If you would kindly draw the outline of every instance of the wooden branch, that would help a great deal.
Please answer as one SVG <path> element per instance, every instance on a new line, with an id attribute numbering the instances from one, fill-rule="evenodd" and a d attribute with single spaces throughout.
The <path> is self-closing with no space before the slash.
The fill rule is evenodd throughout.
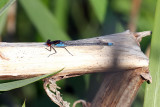
<path id="1" fill-rule="evenodd" d="M 101 86 L 99 90 L 96 95 L 96 96 L 92 102 L 92 103 L 91 107 L 130 107 L 135 97 L 138 90 L 141 85 L 145 80 L 141 78 L 140 73 L 145 73 L 149 75 L 148 73 L 149 73 L 147 66 L 146 68 L 139 68 L 131 70 L 126 71 L 122 70 L 124 72 L 111 73 L 106 75 L 104 81 L 103 81 Z"/>
<path id="2" fill-rule="evenodd" d="M 57 53 L 52 55 L 48 57 L 54 51 L 49 51 L 44 48 L 50 48 L 44 43 L 11 43 L 1 42 L 0 45 L 0 79 L 20 79 L 32 77 L 53 72 L 57 71 L 65 67 L 65 69 L 54 77 L 63 77 L 65 78 L 84 74 L 89 73 L 99 72 L 116 71 L 116 69 L 122 69 L 126 70 L 133 69 L 141 67 L 148 67 L 149 62 L 147 57 L 142 53 L 137 41 L 133 33 L 127 31 L 125 32 L 103 36 L 92 38 L 73 41 L 66 41 L 65 43 L 72 45 L 65 48 L 74 55 L 72 56 L 63 48 L 56 48 Z M 109 46 L 105 45 L 109 42 L 113 43 L 113 46 Z M 73 44 L 78 44 L 74 46 Z M 141 33 L 136 33 L 139 34 Z"/>
<path id="3" fill-rule="evenodd" d="M 83 100 L 77 101 L 74 106 L 79 102 L 82 102 L 84 106 L 99 107 L 122 107 L 126 107 L 130 106 L 135 96 L 137 91 L 142 83 L 146 80 L 150 83 L 152 79 L 149 73 L 148 66 L 149 62 L 148 58 L 144 55 L 139 46 L 139 41 L 144 37 L 152 33 L 149 31 L 134 33 L 127 31 L 125 32 L 115 34 L 92 38 L 73 41 L 65 41 L 64 43 L 70 45 L 64 48 L 60 48 L 54 47 L 54 48 L 57 53 L 53 54 L 52 55 L 53 51 L 49 51 L 45 48 L 50 48 L 44 43 L 8 43 L 2 42 L 0 45 L 0 79 L 22 79 L 58 71 L 59 70 L 65 67 L 63 71 L 57 74 L 52 77 L 44 79 L 44 88 L 48 96 L 58 105 L 62 107 L 69 107 L 69 103 L 63 100 L 60 93 L 57 89 L 56 81 L 66 78 L 82 75 L 87 73 L 102 72 L 106 72 L 105 78 L 101 86 L 92 103 L 88 103 Z M 113 45 L 109 47 L 108 43 L 113 43 Z"/>

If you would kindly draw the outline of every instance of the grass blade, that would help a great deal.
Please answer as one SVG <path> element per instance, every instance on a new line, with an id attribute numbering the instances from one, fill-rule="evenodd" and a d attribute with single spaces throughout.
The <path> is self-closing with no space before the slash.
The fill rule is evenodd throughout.
<path id="1" fill-rule="evenodd" d="M 48 10 L 46 6 L 42 4 L 42 1 L 38 0 L 20 0 L 20 2 L 23 7 L 27 13 L 30 19 L 37 29 L 44 39 L 46 40 L 50 38 L 53 39 L 57 39 L 57 38 L 59 39 L 66 40 L 70 39 L 68 35 L 63 31 L 58 22 L 51 12 Z"/>
<path id="2" fill-rule="evenodd" d="M 160 82 L 160 49 L 159 45 L 160 47 L 160 41 L 159 43 L 160 37 L 160 32 L 159 28 L 160 22 L 160 0 L 157 0 L 157 4 L 155 17 L 155 21 L 154 25 L 153 34 L 151 42 L 151 50 L 150 59 L 150 63 L 149 67 L 151 72 L 152 78 L 152 82 L 153 80 L 152 84 L 146 85 L 145 96 L 144 107 L 160 107 L 160 84 L 159 86 Z"/>
<path id="3" fill-rule="evenodd" d="M 0 15 L 1 15 L 13 4 L 16 0 L 0 0 Z"/>
<path id="4" fill-rule="evenodd" d="M 69 6 L 69 1 L 65 0 L 55 0 L 55 16 L 61 26 L 65 31 L 67 27 L 67 18 L 68 20 L 67 16 L 68 18 L 68 12 L 69 8 L 68 4 Z"/>
<path id="5" fill-rule="evenodd" d="M 45 78 L 51 76 L 52 76 L 62 71 L 64 68 L 60 70 L 51 74 L 48 74 L 40 76 L 27 79 L 14 81 L 5 83 L 1 83 L 0 86 L 0 91 L 8 91 L 14 89 L 19 88 L 32 83 Z"/>
<path id="6" fill-rule="evenodd" d="M 25 100 L 22 106 L 22 107 L 26 107 L 25 104 L 26 106 L 25 102 L 26 102 Z"/>
<path id="7" fill-rule="evenodd" d="M 6 12 L 0 16 L 0 36 L 2 34 L 3 30 L 5 27 L 5 25 L 7 17 L 7 13 Z"/>
<path id="8" fill-rule="evenodd" d="M 103 21 L 104 21 L 107 10 L 108 0 L 99 0 L 101 1 L 97 0 L 90 0 L 90 2 L 92 6 L 92 7 L 94 10 L 96 15 L 101 23 L 103 23 Z"/>

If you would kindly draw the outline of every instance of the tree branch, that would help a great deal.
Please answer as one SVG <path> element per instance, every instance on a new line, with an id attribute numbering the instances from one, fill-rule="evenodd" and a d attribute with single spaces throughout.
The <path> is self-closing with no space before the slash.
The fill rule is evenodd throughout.
<path id="1" fill-rule="evenodd" d="M 2 42 L 0 45 L 0 79 L 22 79 L 55 72 L 65 67 L 63 71 L 57 74 L 52 77 L 44 79 L 44 88 L 47 94 L 51 99 L 53 101 L 60 106 L 69 106 L 69 102 L 63 101 L 59 91 L 57 91 L 56 81 L 66 78 L 73 77 L 85 74 L 99 72 L 107 72 L 101 86 L 92 103 L 88 103 L 83 100 L 79 101 L 80 102 L 85 103 L 84 106 L 98 107 L 110 106 L 108 107 L 120 106 L 126 107 L 130 106 L 140 86 L 145 80 L 151 83 L 152 79 L 149 73 L 148 66 L 149 62 L 148 58 L 144 55 L 139 46 L 139 41 L 144 37 L 152 33 L 149 31 L 134 33 L 127 31 L 125 32 L 109 35 L 80 40 L 72 41 L 65 41 L 64 43 L 68 45 L 64 48 L 53 47 L 54 51 L 44 43 L 8 43 Z M 51 51 L 49 51 L 45 48 L 50 48 Z M 111 46 L 109 45 L 111 42 Z"/>
<path id="2" fill-rule="evenodd" d="M 73 41 L 66 41 L 65 43 L 71 45 L 66 47 L 69 52 L 73 54 L 72 56 L 63 48 L 55 48 L 58 53 L 48 56 L 54 51 L 49 51 L 44 48 L 50 48 L 44 43 L 11 43 L 1 42 L 0 47 L 0 79 L 20 79 L 32 77 L 57 71 L 65 67 L 63 71 L 56 75 L 55 76 L 67 77 L 80 75 L 88 73 L 114 71 L 117 69 L 127 69 L 125 70 L 133 69 L 141 67 L 148 67 L 148 59 L 141 51 L 140 47 L 138 46 L 133 33 L 127 31 L 125 32 L 103 36 L 92 38 Z M 113 46 L 109 46 L 105 45 L 109 42 L 113 43 Z"/>

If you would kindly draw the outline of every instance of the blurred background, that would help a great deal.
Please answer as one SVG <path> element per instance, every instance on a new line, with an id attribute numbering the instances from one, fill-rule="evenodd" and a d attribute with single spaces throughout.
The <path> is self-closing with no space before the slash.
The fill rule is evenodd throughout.
<path id="1" fill-rule="evenodd" d="M 98 0 L 35 0 L 0 0 L 0 40 L 4 42 L 44 42 L 48 39 L 55 40 L 74 40 L 110 34 L 115 33 L 122 32 L 129 29 L 134 32 L 145 31 L 152 31 L 154 22 L 154 17 L 156 5 L 156 0 Z M 49 98 L 46 94 L 43 88 L 43 84 L 41 81 L 21 88 L 6 92 L 0 94 L 0 107 L 14 107 L 21 106 L 25 100 L 26 106 L 33 107 L 53 106 L 57 107 Z M 98 74 L 91 74 L 59 81 L 57 85 L 61 87 L 61 92 L 63 96 L 64 100 L 71 102 L 71 106 L 74 101 L 79 99 L 83 99 L 91 102 L 102 80 Z M 138 94 L 135 100 L 132 105 L 132 107 L 143 107 L 144 94 L 145 82 L 139 90 Z M 143 52 L 149 55 L 150 43 L 151 37 L 145 37 L 141 43 L 141 48 Z"/>

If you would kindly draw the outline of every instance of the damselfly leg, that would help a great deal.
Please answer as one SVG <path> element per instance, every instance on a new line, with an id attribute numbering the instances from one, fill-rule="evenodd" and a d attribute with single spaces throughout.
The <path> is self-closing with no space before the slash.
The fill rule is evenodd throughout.
<path id="1" fill-rule="evenodd" d="M 48 51 L 51 51 L 53 49 L 55 52 L 49 55 L 48 57 L 58 52 L 56 51 L 56 49 L 55 50 L 53 46 L 55 46 L 55 47 L 64 48 L 71 56 L 74 56 L 65 48 L 67 46 L 62 41 L 59 40 L 52 41 L 49 39 L 47 40 L 46 44 L 51 48 L 49 49 L 46 48 Z M 54 45 L 52 46 L 52 45 Z"/>
<path id="2" fill-rule="evenodd" d="M 65 47 L 64 48 L 69 54 L 73 56 Z"/>
<path id="3" fill-rule="evenodd" d="M 54 51 L 54 53 L 50 54 L 48 57 L 58 52 L 51 46 L 50 47 L 49 45 L 50 49 L 44 48 L 51 52 L 52 48 Z"/>

